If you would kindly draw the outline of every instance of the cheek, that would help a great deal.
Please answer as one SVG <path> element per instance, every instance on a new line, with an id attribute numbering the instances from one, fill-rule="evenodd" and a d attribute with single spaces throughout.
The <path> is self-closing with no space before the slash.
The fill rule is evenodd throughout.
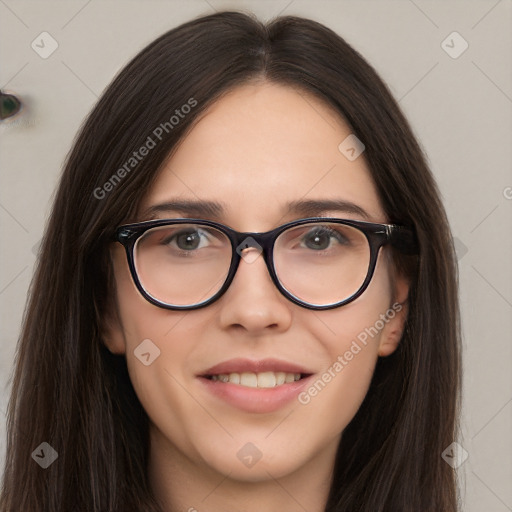
<path id="1" fill-rule="evenodd" d="M 142 297 L 134 284 L 127 264 L 119 260 L 116 275 L 117 297 L 128 370 L 135 393 L 151 421 L 173 445 L 197 459 L 202 459 L 209 450 L 209 437 L 217 435 L 225 442 L 226 433 L 220 426 L 216 415 L 211 415 L 194 396 L 192 377 L 199 367 L 203 368 L 205 354 L 212 356 L 211 351 L 216 349 L 211 342 L 216 309 L 212 308 L 181 312 L 163 309 L 152 305 Z M 239 446 L 231 447 L 235 454 Z"/>
<path id="2" fill-rule="evenodd" d="M 162 309 L 151 304 L 143 298 L 133 283 L 127 264 L 120 264 L 117 269 L 116 278 L 117 300 L 128 370 L 132 384 L 141 403 L 150 417 L 157 417 L 162 414 L 167 415 L 161 408 L 161 404 L 171 404 L 175 410 L 183 407 L 183 391 L 180 385 L 184 380 L 190 353 L 194 350 L 194 341 L 199 338 L 193 334 L 199 323 L 189 321 L 194 312 L 181 312 Z M 172 423 L 172 417 L 166 419 Z"/>
<path id="3" fill-rule="evenodd" d="M 307 328 L 322 345 L 325 361 L 324 370 L 299 397 L 299 401 L 309 412 L 307 416 L 328 426 L 332 436 L 340 433 L 353 418 L 365 397 L 371 381 L 378 356 L 379 344 L 383 335 L 383 327 L 387 324 L 381 319 L 388 314 L 392 298 L 387 261 L 380 257 L 372 281 L 363 295 L 350 304 L 338 309 L 316 312 L 307 316 Z"/>
<path id="4" fill-rule="evenodd" d="M 152 305 L 142 298 L 136 289 L 131 290 L 129 285 L 120 287 L 125 293 L 119 304 L 125 340 L 127 365 L 130 378 L 136 394 L 151 422 L 166 440 L 162 446 L 168 446 L 167 441 L 172 439 L 172 444 L 196 459 L 202 460 L 204 448 L 193 439 L 200 439 L 206 435 L 204 431 L 194 434 L 199 425 L 207 427 L 205 431 L 214 431 L 218 426 L 205 412 L 199 403 L 192 398 L 189 389 L 190 372 L 189 361 L 199 339 L 198 332 L 206 328 L 193 312 L 183 312 L 168 311 Z"/>

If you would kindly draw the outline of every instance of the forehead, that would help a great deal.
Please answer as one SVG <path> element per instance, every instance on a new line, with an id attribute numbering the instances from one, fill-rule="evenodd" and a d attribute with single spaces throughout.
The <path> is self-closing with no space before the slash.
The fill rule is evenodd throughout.
<path id="1" fill-rule="evenodd" d="M 141 212 L 155 204 L 168 202 L 175 199 L 222 203 L 223 211 L 215 214 L 218 219 L 239 229 L 256 230 L 270 229 L 279 221 L 291 220 L 293 212 L 287 211 L 287 205 L 302 200 L 341 200 L 358 205 L 369 214 L 370 220 L 385 221 L 374 184 L 363 156 L 351 161 L 337 148 L 351 133 L 350 128 L 333 109 L 312 95 L 290 87 L 266 82 L 260 82 L 237 87 L 213 104 L 197 122 L 162 169 L 142 204 Z M 358 217 L 353 214 L 344 217 Z"/>

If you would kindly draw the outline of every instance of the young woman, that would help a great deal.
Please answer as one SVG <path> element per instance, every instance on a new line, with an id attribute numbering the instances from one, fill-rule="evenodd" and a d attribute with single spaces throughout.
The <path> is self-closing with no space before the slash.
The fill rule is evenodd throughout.
<path id="1" fill-rule="evenodd" d="M 455 512 L 457 508 L 456 475 L 440 454 L 457 436 L 459 373 L 459 326 L 456 264 L 447 220 L 431 173 L 407 123 L 385 85 L 364 59 L 336 34 L 314 21 L 293 17 L 281 17 L 266 26 L 243 13 L 223 12 L 191 21 L 159 37 L 130 62 L 108 88 L 85 123 L 68 158 L 46 232 L 24 320 L 9 409 L 7 456 L 0 511 L 220 511 Z"/>

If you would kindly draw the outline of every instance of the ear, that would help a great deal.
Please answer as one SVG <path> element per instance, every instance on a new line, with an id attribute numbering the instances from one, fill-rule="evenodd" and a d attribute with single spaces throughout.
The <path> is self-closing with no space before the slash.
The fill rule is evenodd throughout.
<path id="1" fill-rule="evenodd" d="M 111 253 L 109 253 L 110 260 L 109 279 L 109 284 L 108 288 L 109 296 L 105 308 L 101 311 L 96 311 L 99 319 L 101 339 L 110 352 L 114 354 L 125 354 L 126 346 L 126 341 L 120 317 L 117 298 L 115 277 L 113 267 L 113 258 Z"/>
<path id="2" fill-rule="evenodd" d="M 125 354 L 126 347 L 124 334 L 116 307 L 113 312 L 111 306 L 109 306 L 108 311 L 104 312 L 101 322 L 101 339 L 111 353 L 120 355 Z"/>
<path id="3" fill-rule="evenodd" d="M 386 315 L 388 320 L 383 329 L 381 334 L 378 352 L 379 356 L 384 357 L 389 356 L 397 349 L 403 334 L 403 332 L 408 313 L 408 304 L 409 282 L 403 276 L 395 275 L 393 282 L 394 287 L 393 300 Z"/>

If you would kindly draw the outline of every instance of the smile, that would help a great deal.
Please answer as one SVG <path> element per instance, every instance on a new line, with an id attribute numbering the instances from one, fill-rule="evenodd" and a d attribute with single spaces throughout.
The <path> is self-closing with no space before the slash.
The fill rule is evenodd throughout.
<path id="1" fill-rule="evenodd" d="M 207 376 L 210 380 L 225 383 L 230 383 L 251 388 L 272 388 L 297 381 L 301 379 L 301 373 L 292 373 L 267 371 L 258 373 L 248 372 L 239 373 L 219 374 Z"/>
<path id="2" fill-rule="evenodd" d="M 201 387 L 211 399 L 218 403 L 218 401 L 240 410 L 251 413 L 272 413 L 292 404 L 300 392 L 309 385 L 314 376 L 314 371 L 303 366 L 286 360 L 270 359 L 254 360 L 242 358 L 235 358 L 215 365 L 196 375 Z"/>

